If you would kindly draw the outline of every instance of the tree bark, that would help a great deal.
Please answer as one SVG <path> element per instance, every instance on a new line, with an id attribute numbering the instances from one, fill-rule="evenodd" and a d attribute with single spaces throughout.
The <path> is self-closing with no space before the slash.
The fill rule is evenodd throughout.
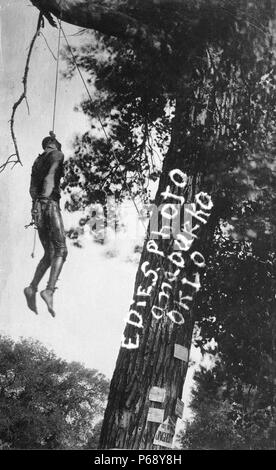
<path id="1" fill-rule="evenodd" d="M 143 319 L 143 328 L 139 330 L 132 325 L 127 324 L 123 335 L 135 342 L 135 334 L 139 333 L 139 348 L 131 350 L 121 347 L 111 383 L 108 403 L 101 432 L 100 443 L 100 449 L 114 448 L 137 449 L 159 449 L 153 443 L 159 424 L 147 421 L 149 408 L 159 408 L 164 410 L 164 421 L 169 417 L 175 424 L 177 419 L 175 408 L 177 400 L 182 398 L 183 387 L 188 367 L 188 361 L 183 361 L 173 356 L 175 344 L 183 346 L 190 352 L 194 325 L 194 320 L 192 308 L 188 311 L 176 307 L 175 301 L 179 299 L 179 291 L 184 289 L 180 280 L 185 276 L 190 280 L 194 280 L 195 268 L 193 264 L 188 262 L 176 282 L 172 283 L 172 289 L 167 303 L 163 307 L 163 318 L 158 320 L 153 317 L 151 310 L 154 305 L 158 305 L 158 297 L 162 287 L 162 282 L 168 282 L 165 272 L 173 270 L 171 263 L 167 259 L 148 252 L 146 239 L 135 283 L 133 301 L 139 300 L 137 294 L 139 286 L 146 290 L 149 284 L 141 269 L 143 263 L 148 262 L 152 270 L 159 270 L 158 280 L 150 295 L 144 308 L 135 307 L 135 310 L 141 314 Z M 170 171 L 177 168 L 188 174 L 191 167 L 192 158 L 179 157 L 178 149 L 183 136 L 180 129 L 183 125 L 183 112 L 181 108 L 176 114 L 171 144 L 165 160 L 155 203 L 157 207 L 162 201 L 161 194 L 171 182 L 169 175 Z M 210 223 L 198 233 L 198 240 L 194 242 L 192 251 L 197 250 L 204 253 L 204 249 L 213 230 L 215 222 L 210 219 Z M 198 176 L 190 176 L 185 194 L 186 205 L 193 202 L 195 194 L 200 192 Z M 165 389 L 166 393 L 164 403 L 153 402 L 149 400 L 150 389 L 155 386 Z M 166 314 L 174 308 L 182 313 L 185 320 L 185 324 L 179 325 L 175 324 Z M 158 249 L 168 254 L 172 253 L 173 240 L 154 240 L 158 245 Z M 178 195 L 183 195 L 183 191 L 178 191 Z M 185 295 L 193 293 L 185 291 Z"/>
<path id="2" fill-rule="evenodd" d="M 138 41 L 159 49 L 161 45 L 162 31 L 158 32 L 158 36 L 153 33 L 148 26 L 135 19 L 134 17 L 127 14 L 120 10 L 120 7 L 109 6 L 105 6 L 102 1 L 96 0 L 31 0 L 34 5 L 44 14 L 51 14 L 65 22 L 81 27 L 96 30 L 109 36 L 113 36 L 127 40 Z"/>

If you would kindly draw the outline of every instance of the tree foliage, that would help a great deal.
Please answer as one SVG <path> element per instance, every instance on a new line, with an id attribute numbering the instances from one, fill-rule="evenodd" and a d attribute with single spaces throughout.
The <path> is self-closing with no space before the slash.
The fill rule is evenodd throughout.
<path id="1" fill-rule="evenodd" d="M 8 337 L 0 336 L 0 440 L 2 448 L 21 449 L 61 449 L 84 448 L 90 439 L 93 443 L 93 437 L 97 437 L 94 429 L 102 415 L 108 389 L 108 380 L 96 370 L 91 370 L 76 362 L 69 363 L 56 357 L 54 353 L 49 351 L 38 342 L 29 340 L 22 340 L 15 343 Z"/>
<path id="2" fill-rule="evenodd" d="M 232 376 L 229 382 L 229 375 L 219 362 L 212 370 L 201 369 L 195 376 L 195 386 L 191 405 L 194 415 L 192 421 L 186 422 L 185 431 L 181 431 L 178 437 L 182 448 L 186 449 L 227 450 L 238 450 L 275 449 L 276 443 L 276 429 L 275 414 L 272 406 L 257 408 L 252 407 L 250 401 L 250 388 L 242 385 L 241 381 Z"/>
<path id="3" fill-rule="evenodd" d="M 138 8 L 135 15 L 165 31 L 169 48 L 155 51 L 149 50 L 142 44 L 134 45 L 122 40 L 92 33 L 85 44 L 74 50 L 78 65 L 86 74 L 89 83 L 95 87 L 93 102 L 85 98 L 78 108 L 91 118 L 91 131 L 76 138 L 73 155 L 68 161 L 64 189 L 71 195 L 66 207 L 70 210 L 88 209 L 88 221 L 91 216 L 90 205 L 96 201 L 105 202 L 108 195 L 112 195 L 119 199 L 127 195 L 129 189 L 147 201 L 153 198 L 149 181 L 157 179 L 161 173 L 162 162 L 171 142 L 175 140 L 173 149 L 175 165 L 184 160 L 190 173 L 197 175 L 204 187 L 213 193 L 219 215 L 228 217 L 234 203 L 253 198 L 263 186 L 263 180 L 271 175 L 271 163 L 263 158 L 269 148 L 275 127 L 275 61 L 270 20 L 273 16 L 273 4 L 247 1 L 223 2 L 205 0 L 197 2 L 183 2 L 178 6 L 170 7 L 166 4 L 157 6 L 149 5 L 143 9 L 134 2 L 130 2 L 132 8 Z M 74 73 L 75 65 L 68 52 L 68 78 Z M 99 115 L 109 136 L 107 140 L 99 123 Z"/>
<path id="4" fill-rule="evenodd" d="M 160 26 L 166 32 L 171 51 L 156 52 L 155 56 L 141 45 L 136 48 L 117 39 L 99 36 L 76 51 L 79 66 L 88 74 L 96 89 L 95 102 L 84 100 L 80 107 L 91 119 L 92 131 L 76 139 L 75 155 L 69 160 L 66 177 L 67 191 L 79 190 L 71 195 L 70 210 L 88 207 L 99 195 L 95 189 L 104 185 L 106 192 L 117 197 L 126 192 L 125 180 L 134 189 L 141 193 L 137 183 L 139 179 L 145 192 L 145 181 L 160 175 L 160 165 L 155 161 L 156 153 L 162 159 L 174 132 L 177 136 L 178 147 L 173 149 L 176 166 L 180 159 L 186 159 L 188 167 L 213 194 L 217 219 L 215 234 L 208 245 L 209 261 L 195 309 L 200 336 L 195 343 L 203 349 L 213 337 L 223 351 L 228 370 L 253 384 L 271 382 L 271 362 L 275 345 L 272 335 L 273 292 L 275 285 L 275 254 L 276 174 L 274 133 L 275 129 L 276 82 L 275 55 L 273 48 L 273 30 L 269 19 L 274 17 L 268 3 L 242 1 L 219 4 L 215 0 L 183 4 L 180 10 L 169 8 L 140 12 L 144 20 L 151 18 L 153 23 L 159 18 Z M 97 112 L 105 122 L 111 139 L 107 142 L 97 133 L 93 133 Z M 180 93 L 186 108 L 177 122 L 174 118 Z M 73 73 L 73 63 L 69 61 L 68 75 Z M 115 146 L 116 160 L 111 151 L 111 145 Z"/>
<path id="5" fill-rule="evenodd" d="M 187 424 L 185 432 L 181 433 L 180 441 L 184 448 L 203 449 L 274 449 L 276 444 L 275 401 L 275 377 L 276 369 L 275 356 L 276 338 L 275 271 L 275 178 L 272 166 L 268 175 L 264 169 L 269 161 L 273 162 L 274 150 L 260 157 L 261 162 L 251 187 L 254 195 L 252 200 L 242 199 L 235 204 L 236 214 L 218 228 L 209 252 L 209 261 L 195 308 L 196 324 L 195 345 L 201 348 L 203 354 L 209 353 L 215 363 L 210 370 L 201 369 L 195 376 L 195 388 L 191 405 L 194 415 L 193 421 Z M 252 175 L 249 169 L 246 176 L 250 179 Z"/>

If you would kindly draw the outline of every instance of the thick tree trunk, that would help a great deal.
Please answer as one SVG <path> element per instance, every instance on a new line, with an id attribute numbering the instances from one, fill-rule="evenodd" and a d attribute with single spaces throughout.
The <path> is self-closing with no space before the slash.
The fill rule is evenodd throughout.
<path id="1" fill-rule="evenodd" d="M 192 288 L 186 290 L 181 281 L 185 275 L 188 280 L 194 281 L 197 269 L 189 260 L 175 282 L 170 283 L 172 288 L 168 290 L 169 298 L 162 305 L 162 309 L 155 312 L 163 318 L 157 320 L 152 314 L 153 305 L 159 305 L 159 295 L 162 290 L 162 282 L 168 283 L 166 272 L 175 271 L 176 267 L 168 260 L 166 255 L 173 253 L 173 240 L 155 240 L 159 250 L 165 252 L 165 258 L 148 252 L 146 239 L 135 283 L 132 308 L 142 316 L 143 328 L 139 329 L 132 325 L 127 324 L 124 333 L 125 338 L 135 343 L 137 332 L 139 336 L 139 347 L 135 349 L 128 349 L 121 347 L 111 383 L 110 392 L 100 439 L 100 448 L 153 449 L 159 448 L 152 444 L 159 424 L 148 420 L 148 413 L 150 408 L 164 409 L 163 423 L 168 417 L 175 423 L 177 419 L 175 411 L 177 399 L 181 399 L 188 366 L 188 360 L 182 360 L 174 356 L 175 344 L 180 345 L 190 352 L 194 323 L 192 308 L 188 311 L 180 308 L 178 304 L 180 291 L 185 295 L 192 295 Z M 171 145 L 165 160 L 156 201 L 157 207 L 162 201 L 161 193 L 166 190 L 167 185 L 173 186 L 168 172 L 177 168 L 188 174 L 191 163 L 190 158 L 183 158 L 183 152 L 179 153 L 180 141 L 184 141 L 181 129 L 183 125 L 183 115 L 176 116 Z M 144 262 L 149 262 L 148 268 L 158 272 L 158 281 L 152 289 L 149 297 L 139 297 L 139 290 L 147 290 L 150 284 L 150 278 L 146 278 L 141 268 Z M 186 204 L 193 202 L 196 193 L 201 191 L 198 185 L 198 178 L 194 176 L 188 178 L 188 184 L 184 192 Z M 194 243 L 191 251 L 197 250 L 204 253 L 204 248 L 211 230 L 208 223 L 203 230 L 197 232 L 198 238 Z M 157 387 L 165 389 L 165 399 L 164 403 L 149 401 L 149 392 L 152 387 Z M 177 311 L 182 314 L 185 321 L 182 325 L 174 323 L 168 315 L 169 311 Z M 146 301 L 146 306 L 138 306 L 138 301 Z M 178 251 L 186 260 L 187 253 Z M 183 191 L 179 190 L 174 193 L 183 196 Z M 131 319 L 137 322 L 137 318 L 132 315 Z M 176 316 L 177 321 L 181 318 Z"/>

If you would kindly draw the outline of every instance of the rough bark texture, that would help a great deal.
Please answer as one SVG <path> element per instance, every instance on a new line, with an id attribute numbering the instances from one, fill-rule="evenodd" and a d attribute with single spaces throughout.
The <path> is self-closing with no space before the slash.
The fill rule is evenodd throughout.
<path id="1" fill-rule="evenodd" d="M 190 352 L 194 323 L 192 309 L 188 312 L 175 306 L 175 301 L 183 287 L 180 281 L 185 276 L 193 281 L 196 270 L 194 265 L 188 263 L 173 286 L 168 302 L 164 307 L 164 315 L 161 320 L 157 320 L 152 316 L 151 309 L 153 305 L 158 305 L 158 298 L 162 282 L 166 280 L 165 271 L 172 271 L 172 265 L 168 260 L 147 252 L 146 241 L 144 247 L 135 283 L 133 300 L 137 299 L 137 290 L 139 285 L 145 289 L 150 285 L 140 269 L 143 262 L 149 261 L 151 269 L 155 270 L 160 269 L 158 282 L 152 291 L 146 307 L 134 309 L 142 315 L 144 324 L 143 329 L 139 331 L 140 335 L 140 345 L 138 349 L 130 350 L 121 347 L 111 384 L 109 397 L 100 439 L 100 448 L 151 449 L 158 449 L 153 444 L 154 437 L 159 425 L 146 420 L 150 406 L 165 409 L 164 420 L 169 417 L 176 422 L 175 407 L 177 398 L 181 398 L 188 364 L 174 357 L 174 344 L 184 345 Z M 182 115 L 176 115 L 172 141 L 164 163 L 163 171 L 156 199 L 157 207 L 163 199 L 159 196 L 171 182 L 169 178 L 169 171 L 176 168 L 180 169 L 189 175 L 189 159 L 178 158 L 177 148 L 179 144 L 178 140 L 181 135 L 178 128 L 183 125 Z M 210 218 L 210 223 L 198 233 L 200 238 L 193 245 L 192 251 L 197 250 L 204 253 L 204 248 L 212 231 L 213 222 Z M 195 194 L 201 191 L 198 176 L 190 177 L 187 189 L 184 193 L 187 203 L 193 202 Z M 154 385 L 166 389 L 166 398 L 163 404 L 149 401 L 149 391 Z M 181 325 L 174 324 L 166 313 L 174 308 L 181 312 L 185 319 L 185 323 Z M 155 240 L 158 244 L 160 249 L 170 254 L 172 250 L 173 240 Z M 138 329 L 131 325 L 126 325 L 125 336 L 133 339 L 133 343 Z M 175 194 L 184 195 L 179 190 Z"/>
<path id="2" fill-rule="evenodd" d="M 46 14 L 51 14 L 65 22 L 81 27 L 96 30 L 109 36 L 113 36 L 134 41 L 144 42 L 159 49 L 160 45 L 161 32 L 156 37 L 146 25 L 142 24 L 133 17 L 126 14 L 113 6 L 108 7 L 98 0 L 31 0 L 34 5 L 42 12 Z"/>
<path id="3" fill-rule="evenodd" d="M 140 337 L 140 345 L 138 349 L 132 350 L 121 348 L 119 354 L 111 384 L 110 392 L 101 437 L 100 448 L 152 449 L 154 436 L 159 424 L 147 422 L 148 407 L 156 407 L 165 409 L 165 419 L 169 416 L 174 419 L 175 415 L 174 410 L 177 397 L 181 399 L 183 387 L 188 364 L 174 357 L 174 343 L 180 344 L 190 349 L 193 326 L 193 321 L 189 313 L 185 317 L 185 324 L 181 326 L 175 325 L 166 315 L 160 320 L 154 319 L 151 313 L 151 309 L 154 304 L 158 305 L 158 295 L 161 289 L 162 282 L 166 281 L 164 271 L 169 271 L 169 262 L 158 256 L 147 252 L 145 244 L 135 283 L 134 294 L 134 300 L 139 285 L 146 289 L 150 283 L 145 278 L 140 268 L 143 262 L 148 261 L 151 269 L 156 270 L 160 267 L 161 273 L 157 283 L 152 292 L 146 308 L 135 309 L 142 315 L 144 324 L 143 330 Z M 166 389 L 166 398 L 163 404 L 149 402 L 149 391 L 154 385 Z M 125 332 L 127 338 L 133 338 L 133 343 L 138 329 L 132 326 L 127 326 Z M 158 242 L 160 249 L 169 251 L 168 243 Z M 171 294 L 172 299 L 177 296 L 178 282 Z M 169 178 L 164 178 L 161 186 L 163 190 L 169 182 Z"/>

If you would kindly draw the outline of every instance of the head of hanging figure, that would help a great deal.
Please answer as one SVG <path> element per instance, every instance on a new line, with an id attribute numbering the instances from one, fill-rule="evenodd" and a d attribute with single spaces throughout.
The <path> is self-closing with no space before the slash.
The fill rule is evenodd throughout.
<path id="1" fill-rule="evenodd" d="M 48 137 L 43 138 L 42 142 L 42 146 L 45 151 L 48 148 L 56 149 L 60 151 L 62 146 L 61 145 L 55 137 L 51 136 L 46 136 Z"/>

